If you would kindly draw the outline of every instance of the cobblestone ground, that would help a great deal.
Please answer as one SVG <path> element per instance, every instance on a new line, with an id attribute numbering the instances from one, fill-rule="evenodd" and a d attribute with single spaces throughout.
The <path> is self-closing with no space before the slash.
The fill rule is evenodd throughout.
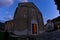
<path id="1" fill-rule="evenodd" d="M 44 32 L 39 35 L 37 40 L 60 40 L 60 30 L 55 30 L 57 31 L 49 32 Z"/>
<path id="2" fill-rule="evenodd" d="M 38 40 L 60 40 L 60 30 L 55 30 L 57 31 L 49 32 L 44 32 L 37 36 L 36 35 L 37 39 Z"/>

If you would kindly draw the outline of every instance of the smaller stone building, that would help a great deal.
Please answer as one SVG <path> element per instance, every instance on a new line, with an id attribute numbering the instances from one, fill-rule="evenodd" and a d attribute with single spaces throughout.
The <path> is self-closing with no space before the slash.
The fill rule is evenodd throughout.
<path id="1" fill-rule="evenodd" d="M 57 17 L 52 20 L 53 24 L 54 22 L 55 29 L 59 29 L 58 28 L 60 29 L 60 16 Z"/>
<path id="2" fill-rule="evenodd" d="M 9 30 L 7 31 L 11 32 L 13 31 L 13 20 L 8 20 L 10 21 L 6 21 L 5 24 L 5 30 Z"/>

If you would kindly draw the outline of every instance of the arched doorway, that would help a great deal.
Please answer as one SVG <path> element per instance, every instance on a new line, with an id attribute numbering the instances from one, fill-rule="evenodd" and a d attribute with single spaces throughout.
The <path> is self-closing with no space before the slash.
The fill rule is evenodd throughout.
<path id="1" fill-rule="evenodd" d="M 37 34 L 37 24 L 33 23 L 35 24 L 32 24 L 32 34 Z"/>
<path id="2" fill-rule="evenodd" d="M 33 18 L 31 21 L 31 34 L 38 34 L 38 25 L 37 20 Z"/>

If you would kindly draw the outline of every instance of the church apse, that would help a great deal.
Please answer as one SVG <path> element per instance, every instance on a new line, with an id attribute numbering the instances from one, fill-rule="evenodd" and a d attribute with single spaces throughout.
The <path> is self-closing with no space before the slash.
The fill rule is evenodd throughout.
<path id="1" fill-rule="evenodd" d="M 14 24 L 13 22 L 14 26 L 14 33 L 18 35 L 18 34 L 21 35 L 25 35 L 30 34 L 28 35 L 39 34 L 41 30 L 42 32 L 44 27 L 42 26 L 44 26 L 42 14 L 35 5 L 31 2 L 26 2 L 28 3 L 19 3 L 17 8 L 16 9 L 14 17 Z"/>

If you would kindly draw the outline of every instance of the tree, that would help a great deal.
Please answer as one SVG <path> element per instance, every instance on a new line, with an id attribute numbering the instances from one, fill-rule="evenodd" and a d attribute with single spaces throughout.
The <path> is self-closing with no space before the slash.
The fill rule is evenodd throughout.
<path id="1" fill-rule="evenodd" d="M 60 0 L 54 0 L 56 5 L 57 5 L 57 8 L 59 11 L 60 14 Z"/>

